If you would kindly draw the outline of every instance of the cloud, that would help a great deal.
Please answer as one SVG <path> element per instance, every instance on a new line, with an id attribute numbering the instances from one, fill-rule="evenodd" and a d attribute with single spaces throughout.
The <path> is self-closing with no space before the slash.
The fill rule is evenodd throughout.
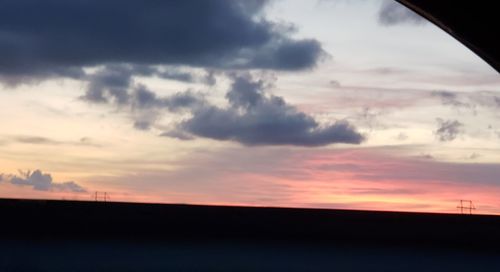
<path id="1" fill-rule="evenodd" d="M 473 103 L 464 102 L 460 100 L 458 94 L 452 92 L 446 91 L 434 91 L 430 94 L 433 96 L 440 98 L 441 100 L 442 105 L 454 107 L 457 111 L 460 111 L 460 109 L 465 109 L 469 110 L 475 115 L 477 114 L 476 107 L 477 106 Z"/>
<path id="2" fill-rule="evenodd" d="M 196 75 L 192 73 L 179 70 L 172 67 L 164 67 L 160 68 L 156 67 L 140 65 L 128 65 L 123 64 L 119 65 L 107 65 L 99 69 L 93 73 L 86 76 L 85 80 L 89 81 L 84 95 L 79 98 L 88 102 L 95 103 L 107 103 L 111 102 L 118 105 L 126 105 L 130 103 L 130 96 L 129 89 L 135 85 L 134 76 L 154 76 L 165 79 L 174 80 L 192 83 L 201 83 L 212 86 L 216 83 L 215 72 L 209 71 L 203 76 Z"/>
<path id="3" fill-rule="evenodd" d="M 167 98 L 161 98 L 151 91 L 144 85 L 135 83 L 133 79 L 134 75 L 152 76 L 164 77 L 166 72 L 170 73 L 168 76 L 176 75 L 177 70 L 163 67 L 159 68 L 150 66 L 138 65 L 123 65 L 108 65 L 101 68 L 87 76 L 88 84 L 84 95 L 80 96 L 81 100 L 91 103 L 100 104 L 112 104 L 122 110 L 129 111 L 133 116 L 135 128 L 141 130 L 149 130 L 152 125 L 161 114 L 161 110 L 167 110 L 173 112 L 177 112 L 187 108 L 193 108 L 196 104 L 200 104 L 204 103 L 204 97 L 189 90 L 184 92 L 179 92 Z M 190 74 L 190 80 L 199 80 L 209 85 L 215 84 L 214 72 L 209 71 L 201 79 Z"/>
<path id="4" fill-rule="evenodd" d="M 22 186 L 27 186 L 31 187 L 35 190 L 42 191 L 66 191 L 79 193 L 86 192 L 87 190 L 73 181 L 69 181 L 60 183 L 53 182 L 52 176 L 43 172 L 39 170 L 32 171 L 34 172 L 29 171 L 25 172 L 20 171 L 20 176 L 13 175 L 9 178 L 10 183 L 15 185 Z"/>
<path id="5" fill-rule="evenodd" d="M 353 119 L 357 121 L 359 125 L 360 124 L 367 127 L 369 131 L 373 131 L 375 129 L 385 129 L 387 126 L 380 122 L 380 116 L 384 114 L 384 110 L 375 110 L 371 107 L 365 106 L 361 111 L 353 116 Z"/>
<path id="6" fill-rule="evenodd" d="M 435 133 L 435 134 L 441 142 L 452 141 L 460 134 L 463 133 L 463 129 L 462 129 L 464 125 L 460 122 L 456 120 L 444 120 L 440 118 L 436 119 L 438 123 L 438 127 Z"/>
<path id="7" fill-rule="evenodd" d="M 132 82 L 132 78 L 134 71 L 132 67 L 124 65 L 109 65 L 100 69 L 92 75 L 88 75 L 86 79 L 90 82 L 89 83 L 85 93 L 81 98 L 90 102 L 97 103 L 105 103 L 112 101 L 118 104 L 124 104 L 128 103 L 128 89 Z"/>
<path id="8" fill-rule="evenodd" d="M 237 0 L 233 1 L 217 0 L 200 1 L 192 0 L 160 1 L 111 0 L 105 1 L 94 0 L 80 1 L 52 0 L 42 1 L 32 0 L 0 1 L 0 74 L 4 81 L 8 79 L 23 81 L 27 78 L 44 78 L 58 76 L 82 79 L 86 75 L 82 68 L 111 64 L 164 65 L 184 65 L 194 67 L 226 69 L 230 68 L 245 69 L 251 68 L 285 70 L 297 70 L 311 68 L 326 54 L 317 40 L 311 39 L 293 39 L 290 34 L 294 29 L 266 20 L 263 10 L 268 2 L 264 0 Z M 165 73 L 166 77 L 189 80 L 189 75 L 177 73 Z"/>
<path id="9" fill-rule="evenodd" d="M 180 122 L 172 129 L 164 132 L 160 135 L 185 140 L 191 140 L 195 136 L 219 140 L 231 140 L 247 145 L 285 145 L 318 146 L 336 143 L 344 143 L 359 144 L 365 139 L 358 131 L 346 121 L 338 121 L 331 124 L 321 125 L 312 117 L 287 104 L 282 97 L 270 95 L 264 91 L 273 85 L 263 80 L 254 80 L 249 73 L 226 73 L 233 83 L 226 95 L 229 107 L 222 107 L 211 104 L 203 94 L 194 92 L 189 90 L 164 97 L 160 97 L 143 85 L 133 83 L 130 78 L 132 68 L 114 67 L 109 66 L 96 73 L 94 81 L 90 84 L 86 94 L 81 98 L 89 102 L 113 104 L 119 108 L 130 112 L 136 129 L 143 130 L 149 130 L 163 113 L 189 113 L 190 117 Z"/>
<path id="10" fill-rule="evenodd" d="M 36 136 L 17 136 L 13 137 L 13 140 L 20 143 L 35 144 L 55 145 L 63 144 L 61 143 L 63 142 L 56 141 L 48 138 Z"/>
<path id="11" fill-rule="evenodd" d="M 345 121 L 339 121 L 326 125 L 319 124 L 313 117 L 301 112 L 296 108 L 286 103 L 282 97 L 267 94 L 263 91 L 268 87 L 263 80 L 255 80 L 248 74 L 233 76 L 233 82 L 226 96 L 230 106 L 223 108 L 212 105 L 205 105 L 192 111 L 192 117 L 178 124 L 176 129 L 196 136 L 219 140 L 231 140 L 247 145 L 286 145 L 309 146 L 319 146 L 337 143 L 359 144 L 364 140 L 364 136 L 357 132 L 355 128 Z"/>
<path id="12" fill-rule="evenodd" d="M 159 97 L 144 85 L 135 83 L 133 79 L 134 74 L 150 76 L 155 75 L 160 75 L 166 70 L 146 66 L 124 65 L 108 65 L 88 76 L 89 83 L 86 90 L 85 94 L 80 97 L 83 101 L 98 104 L 112 104 L 122 110 L 129 111 L 134 119 L 134 128 L 141 130 L 149 130 L 152 125 L 164 111 L 177 112 L 187 109 L 192 109 L 198 105 L 205 103 L 204 96 L 189 90 L 176 93 L 168 97 Z M 214 83 L 213 72 L 208 72 L 203 80 L 207 80 L 209 84 Z"/>
<path id="13" fill-rule="evenodd" d="M 436 97 L 440 99 L 442 105 L 451 107 L 461 114 L 465 110 L 470 111 L 473 115 L 477 115 L 480 108 L 481 109 L 491 110 L 495 111 L 500 108 L 500 96 L 498 96 L 498 92 L 490 91 L 462 92 L 440 91 L 435 91 L 431 92 L 431 97 Z"/>
<path id="14" fill-rule="evenodd" d="M 387 0 L 383 2 L 378 14 L 378 22 L 382 25 L 387 26 L 391 26 L 401 24 L 412 24 L 417 25 L 422 24 L 427 22 L 427 20 L 411 10 L 396 1 L 392 0 Z"/>
<path id="15" fill-rule="evenodd" d="M 194 138 L 193 136 L 183 131 L 177 130 L 170 130 L 172 131 L 167 131 L 160 134 L 160 136 L 174 138 L 181 140 L 193 140 Z"/>
<path id="16" fill-rule="evenodd" d="M 17 135 L 13 136 L 7 136 L 3 142 L 7 143 L 17 143 L 35 145 L 62 145 L 81 146 L 100 147 L 100 145 L 95 143 L 93 140 L 87 137 L 83 137 L 76 141 L 63 141 L 40 136 L 26 135 Z"/>

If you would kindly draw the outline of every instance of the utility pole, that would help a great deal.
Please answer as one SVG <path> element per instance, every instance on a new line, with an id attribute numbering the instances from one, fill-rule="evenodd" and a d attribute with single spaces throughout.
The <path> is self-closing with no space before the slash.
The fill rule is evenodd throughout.
<path id="1" fill-rule="evenodd" d="M 109 194 L 106 192 L 101 192 L 95 191 L 94 195 L 93 196 L 94 200 L 97 202 L 99 201 L 106 202 L 110 199 Z"/>
<path id="2" fill-rule="evenodd" d="M 472 211 L 476 209 L 472 201 L 473 200 L 460 200 L 460 202 L 459 206 L 456 207 L 459 209 L 460 209 L 460 214 L 466 214 L 464 211 L 464 210 L 468 210 L 468 213 L 470 215 L 472 215 Z M 467 205 L 464 205 L 465 204 Z"/>

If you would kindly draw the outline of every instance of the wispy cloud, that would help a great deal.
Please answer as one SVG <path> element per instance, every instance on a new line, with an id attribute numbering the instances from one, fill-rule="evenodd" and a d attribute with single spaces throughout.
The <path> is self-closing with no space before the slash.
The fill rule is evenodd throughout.
<path id="1" fill-rule="evenodd" d="M 51 138 L 41 136 L 27 135 L 16 135 L 14 136 L 4 136 L 3 139 L 0 139 L 0 144 L 2 143 L 6 144 L 13 143 L 27 144 L 36 145 L 62 145 L 81 146 L 98 147 L 102 146 L 99 144 L 94 142 L 91 138 L 87 137 L 83 137 L 75 141 L 68 141 L 58 140 Z"/>
<path id="2" fill-rule="evenodd" d="M 458 135 L 462 134 L 463 130 L 464 124 L 460 122 L 457 120 L 444 120 L 440 118 L 437 118 L 436 120 L 438 124 L 438 128 L 434 132 L 439 141 L 443 142 L 452 141 L 456 139 Z"/>

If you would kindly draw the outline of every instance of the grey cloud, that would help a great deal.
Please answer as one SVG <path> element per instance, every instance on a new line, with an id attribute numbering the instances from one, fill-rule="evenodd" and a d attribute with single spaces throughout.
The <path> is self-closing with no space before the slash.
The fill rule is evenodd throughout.
<path id="1" fill-rule="evenodd" d="M 168 68 L 158 69 L 151 74 L 156 76 L 160 78 L 172 80 L 189 83 L 201 83 L 207 85 L 212 86 L 216 84 L 216 79 L 214 70 L 208 70 L 205 75 L 199 75 L 195 73 L 184 71 L 177 68 L 171 67 L 166 67 Z"/>
<path id="2" fill-rule="evenodd" d="M 161 67 L 161 68 L 143 65 L 129 65 L 122 64 L 118 65 L 108 65 L 99 69 L 92 74 L 86 76 L 86 80 L 88 81 L 88 85 L 84 95 L 79 98 L 92 103 L 107 103 L 111 102 L 117 105 L 126 105 L 130 103 L 131 95 L 129 91 L 134 85 L 133 77 L 136 75 L 145 76 L 155 76 L 161 78 L 194 83 L 196 82 L 208 85 L 213 85 L 217 82 L 213 71 L 209 71 L 203 76 L 194 75 L 193 73 L 181 71 L 172 67 Z M 139 100 L 148 98 L 142 96 L 151 94 L 140 91 L 146 87 L 138 86 L 135 94 Z M 135 101 L 142 105 L 141 101 Z"/>
<path id="3" fill-rule="evenodd" d="M 62 142 L 56 141 L 48 138 L 36 136 L 17 136 L 13 137 L 13 140 L 20 143 L 35 144 L 42 144 L 55 145 L 62 144 Z"/>
<path id="4" fill-rule="evenodd" d="M 462 113 L 464 110 L 469 111 L 474 115 L 477 115 L 479 109 L 496 110 L 500 108 L 500 97 L 498 96 L 498 92 L 488 91 L 464 92 L 438 91 L 434 91 L 430 93 L 432 97 L 436 97 L 440 99 L 442 105 L 447 106 L 454 108 L 458 113 Z"/>
<path id="5" fill-rule="evenodd" d="M 220 140 L 231 140 L 247 145 L 285 145 L 318 146 L 336 143 L 346 143 L 359 144 L 365 139 L 358 131 L 346 121 L 340 121 L 327 125 L 321 125 L 312 117 L 287 104 L 282 97 L 266 94 L 265 90 L 272 85 L 264 80 L 253 80 L 249 73 L 239 74 L 228 74 L 232 81 L 232 85 L 226 96 L 230 106 L 223 108 L 210 104 L 201 93 L 195 93 L 191 91 L 180 92 L 167 97 L 159 97 L 145 86 L 138 84 L 132 87 L 131 81 L 125 80 L 114 80 L 115 73 L 109 73 L 111 78 L 103 80 L 99 78 L 97 86 L 101 86 L 100 82 L 112 82 L 111 86 L 117 86 L 116 93 L 120 93 L 119 97 L 108 89 L 100 93 L 104 97 L 103 102 L 113 103 L 123 109 L 129 110 L 134 120 L 134 127 L 141 130 L 146 130 L 152 127 L 161 114 L 168 112 L 178 113 L 183 111 L 191 114 L 191 117 L 179 123 L 171 130 L 161 135 L 188 140 L 196 136 Z M 128 77 L 128 73 L 118 69 L 118 73 L 122 76 Z M 89 101 L 100 102 L 101 98 L 97 100 L 84 98 Z M 129 90 L 122 88 L 128 85 Z"/>
<path id="6" fill-rule="evenodd" d="M 160 134 L 160 136 L 174 138 L 181 140 L 193 140 L 194 138 L 193 136 L 185 132 L 178 130 L 170 130 L 172 131 L 167 131 Z"/>
<path id="7" fill-rule="evenodd" d="M 10 183 L 20 186 L 27 186 L 31 187 L 35 190 L 42 191 L 66 191 L 75 192 L 79 193 L 86 192 L 86 189 L 76 183 L 72 181 L 65 182 L 59 183 L 53 182 L 52 176 L 43 172 L 39 170 L 32 171 L 34 172 L 29 171 L 25 172 L 20 171 L 20 176 L 14 175 L 10 177 Z"/>
<path id="8" fill-rule="evenodd" d="M 353 115 L 349 118 L 355 121 L 358 126 L 362 126 L 367 128 L 370 132 L 376 129 L 385 129 L 389 126 L 380 121 L 382 115 L 386 114 L 386 110 L 382 109 L 375 109 L 368 106 L 364 106 L 361 111 Z"/>
<path id="9" fill-rule="evenodd" d="M 166 97 L 157 97 L 156 93 L 150 90 L 144 85 L 137 85 L 129 96 L 129 102 L 132 109 L 143 109 L 147 110 L 162 109 L 166 109 L 172 112 L 177 112 L 181 110 L 186 109 L 191 110 L 201 106 L 206 103 L 204 96 L 200 93 L 196 93 L 192 91 L 188 90 L 183 92 L 178 92 L 170 96 Z"/>
<path id="10" fill-rule="evenodd" d="M 196 93 L 188 90 L 184 92 L 179 92 L 173 95 L 166 98 L 162 99 L 162 104 L 166 106 L 169 110 L 174 112 L 185 109 L 189 109 L 190 110 L 202 107 L 207 103 L 208 103 L 202 93 Z"/>
<path id="11" fill-rule="evenodd" d="M 159 75 L 160 77 L 166 79 L 170 79 L 185 82 L 194 82 L 195 80 L 192 74 L 190 73 L 180 71 L 176 70 L 168 70 L 161 72 Z"/>
<path id="12" fill-rule="evenodd" d="M 81 68 L 112 64 L 165 65 L 184 65 L 194 67 L 226 69 L 247 69 L 251 68 L 285 70 L 297 70 L 311 68 L 326 54 L 317 40 L 291 38 L 289 27 L 283 27 L 266 19 L 263 11 L 268 1 L 262 0 L 237 0 L 233 1 L 215 0 L 200 1 L 192 0 L 158 1 L 109 0 L 105 1 L 92 0 L 80 1 L 54 0 L 41 1 L 35 0 L 0 1 L 0 76 L 4 79 L 28 80 L 27 78 L 44 78 L 56 76 L 79 78 L 86 76 Z M 168 73 L 164 76 L 190 80 L 188 75 Z M 97 93 L 94 99 L 103 100 Z"/>
<path id="13" fill-rule="evenodd" d="M 344 143 L 359 144 L 364 140 L 364 136 L 357 132 L 355 128 L 345 121 L 338 121 L 330 125 L 322 126 L 312 117 L 287 104 L 283 98 L 265 93 L 265 82 L 261 80 L 253 80 L 249 74 L 240 76 L 234 76 L 232 85 L 226 96 L 230 105 L 227 109 L 211 105 L 207 105 L 193 111 L 191 118 L 180 123 L 176 129 L 198 136 L 219 140 L 231 140 L 247 145 L 286 145 L 309 146 L 319 146 L 337 143 Z"/>
<path id="14" fill-rule="evenodd" d="M 182 92 L 178 92 L 167 97 L 159 97 L 153 92 L 143 85 L 137 85 L 130 96 L 129 103 L 131 113 L 133 113 L 135 121 L 134 122 L 134 128 L 141 130 L 146 130 L 150 129 L 161 114 L 165 110 L 170 112 L 177 113 L 184 111 L 191 111 L 206 104 L 205 98 L 202 94 L 193 92 L 189 90 Z M 119 106 L 123 107 L 125 106 L 121 105 Z"/>
<path id="15" fill-rule="evenodd" d="M 217 81 L 215 75 L 216 74 L 213 70 L 209 70 L 206 75 L 203 79 L 203 81 L 206 85 L 213 86 L 215 85 Z"/>
<path id="16" fill-rule="evenodd" d="M 84 146 L 101 147 L 90 139 L 91 138 L 84 137 L 78 140 L 72 141 L 64 141 L 40 136 L 26 135 L 16 135 L 14 136 L 5 136 L 3 141 L 0 142 L 8 144 L 11 143 L 16 143 L 36 145 L 65 145 Z"/>
<path id="17" fill-rule="evenodd" d="M 396 1 L 392 0 L 385 0 L 382 4 L 378 13 L 378 22 L 382 25 L 387 26 L 391 26 L 401 24 L 416 24 L 416 25 L 425 23 L 427 20 L 411 10 Z"/>
<path id="18" fill-rule="evenodd" d="M 129 98 L 127 92 L 132 82 L 133 70 L 130 66 L 120 65 L 109 65 L 100 69 L 92 75 L 88 75 L 87 78 L 89 84 L 85 93 L 81 98 L 87 101 L 95 103 L 106 103 L 111 100 L 118 104 L 126 104 Z"/>
<path id="19" fill-rule="evenodd" d="M 293 42 L 292 40 L 286 39 L 278 39 L 265 47 L 264 50 L 255 53 L 251 60 L 247 63 L 240 66 L 243 67 L 258 67 L 268 69 L 278 69 L 282 66 L 286 70 L 295 70 L 303 68 L 314 68 L 318 61 L 326 57 L 327 55 L 323 50 L 320 43 L 316 40 L 312 39 L 302 40 Z"/>
<path id="20" fill-rule="evenodd" d="M 478 105 L 486 108 L 490 108 L 495 110 L 500 109 L 500 97 L 498 92 L 486 91 L 480 91 L 482 92 L 478 92 L 472 93 L 468 95 L 470 100 Z"/>
<path id="21" fill-rule="evenodd" d="M 458 94 L 452 92 L 446 91 L 433 91 L 431 94 L 432 96 L 440 98 L 442 105 L 449 106 L 450 106 L 456 109 L 456 110 L 465 109 L 469 110 L 475 115 L 477 114 L 476 107 L 477 106 L 473 103 L 465 102 L 461 101 L 458 95 Z"/>
<path id="22" fill-rule="evenodd" d="M 119 109 L 129 111 L 134 119 L 134 128 L 141 130 L 149 130 L 163 110 L 177 112 L 187 108 L 191 109 L 204 103 L 204 96 L 191 91 L 179 92 L 167 97 L 159 97 L 144 85 L 135 83 L 133 79 L 133 75 L 159 76 L 166 70 L 154 67 L 142 65 L 125 65 L 108 65 L 100 69 L 87 77 L 89 83 L 84 95 L 80 97 L 83 101 L 91 103 L 104 104 L 110 104 L 115 106 Z M 207 77 L 213 77 L 213 72 L 208 72 Z"/>
<path id="23" fill-rule="evenodd" d="M 444 120 L 439 118 L 437 119 L 436 119 L 438 123 L 438 127 L 436 131 L 435 130 L 435 134 L 440 141 L 444 142 L 448 141 L 452 141 L 457 138 L 459 134 L 463 133 L 463 127 L 464 125 L 460 122 L 456 120 Z"/>
<path id="24" fill-rule="evenodd" d="M 133 125 L 137 130 L 149 130 L 152 125 L 153 120 L 136 120 Z"/>

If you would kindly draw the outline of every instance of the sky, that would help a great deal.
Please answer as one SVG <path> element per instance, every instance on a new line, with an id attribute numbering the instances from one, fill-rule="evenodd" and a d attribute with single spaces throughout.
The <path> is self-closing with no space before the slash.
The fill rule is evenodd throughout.
<path id="1" fill-rule="evenodd" d="M 111 201 L 406 211 L 456 213 L 460 200 L 473 200 L 477 213 L 500 214 L 500 75 L 472 52 L 440 29 L 394 1 L 333 0 L 155 1 L 112 0 L 106 1 L 19 0 L 0 3 L 0 198 L 93 200 L 96 192 L 106 192 Z"/>

